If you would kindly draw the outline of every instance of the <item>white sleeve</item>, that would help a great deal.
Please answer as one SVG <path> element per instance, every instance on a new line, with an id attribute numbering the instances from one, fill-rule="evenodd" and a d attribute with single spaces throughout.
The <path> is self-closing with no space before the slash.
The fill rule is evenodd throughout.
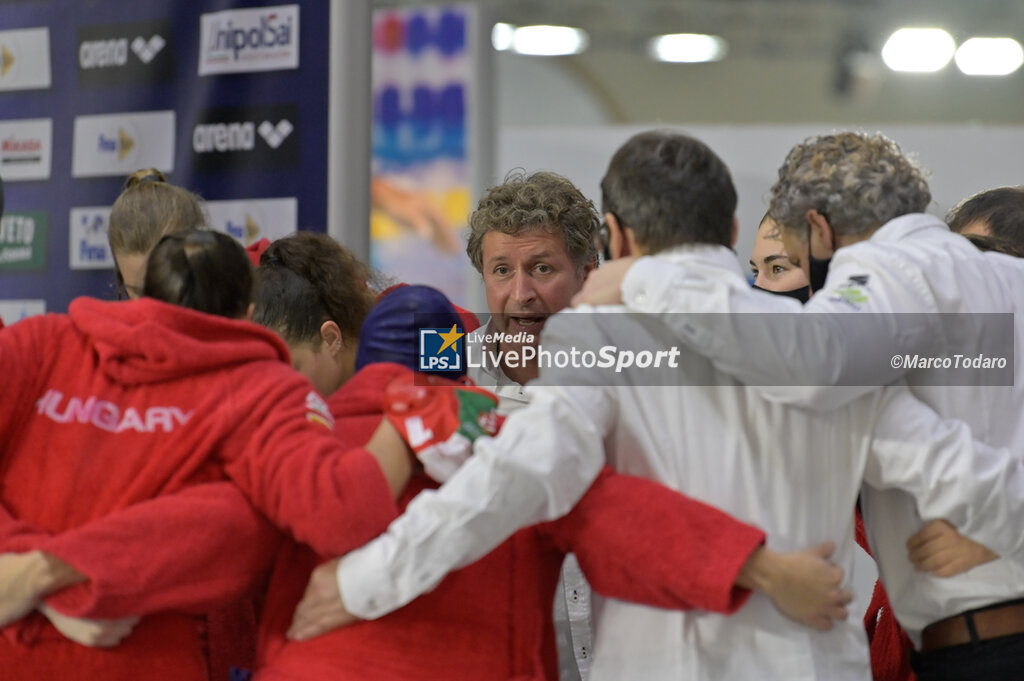
<path id="1" fill-rule="evenodd" d="M 936 320 L 933 315 L 897 315 L 877 273 L 864 277 L 865 267 L 849 258 L 833 267 L 826 288 L 814 294 L 805 307 L 795 300 L 754 289 L 726 278 L 707 276 L 699 267 L 689 268 L 653 256 L 639 259 L 623 280 L 622 293 L 625 304 L 633 310 L 658 314 L 688 347 L 711 360 L 717 369 L 756 389 L 768 400 L 818 410 L 835 409 L 872 390 L 900 378 L 906 370 L 893 367 L 892 356 L 924 352 L 936 343 Z"/>
<path id="2" fill-rule="evenodd" d="M 531 402 L 508 417 L 497 437 L 477 440 L 472 457 L 438 490 L 421 492 L 382 536 L 341 559 L 338 569 L 339 586 L 348 610 L 361 618 L 377 618 L 397 609 L 436 586 L 448 572 L 471 563 L 495 548 L 520 528 L 564 516 L 586 492 L 605 463 L 603 440 L 612 418 L 610 387 L 595 386 L 530 385 L 527 389 Z"/>
<path id="3" fill-rule="evenodd" d="M 919 515 L 925 520 L 945 519 L 965 535 L 1005 557 L 1020 561 L 1024 558 L 1024 533 L 1020 529 L 1020 521 L 1024 516 L 1024 462 L 1005 448 L 996 449 L 974 440 L 968 424 L 955 420 L 944 420 L 930 407 L 919 400 L 904 386 L 892 386 L 885 389 L 878 422 L 875 428 L 864 476 L 865 483 L 877 489 L 900 489 L 915 498 Z"/>

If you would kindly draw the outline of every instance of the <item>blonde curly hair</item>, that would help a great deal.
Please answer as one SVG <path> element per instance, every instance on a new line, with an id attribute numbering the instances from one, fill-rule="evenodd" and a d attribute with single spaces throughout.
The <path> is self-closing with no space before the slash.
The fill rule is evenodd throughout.
<path id="1" fill-rule="evenodd" d="M 870 231 L 901 215 L 923 212 L 931 201 L 931 193 L 923 170 L 901 150 L 897 143 L 883 135 L 854 132 L 844 132 L 811 137 L 793 148 L 778 171 L 778 179 L 771 189 L 770 215 L 782 228 L 799 229 L 805 224 L 803 216 L 812 209 L 822 213 L 837 233 L 854 235 Z"/>

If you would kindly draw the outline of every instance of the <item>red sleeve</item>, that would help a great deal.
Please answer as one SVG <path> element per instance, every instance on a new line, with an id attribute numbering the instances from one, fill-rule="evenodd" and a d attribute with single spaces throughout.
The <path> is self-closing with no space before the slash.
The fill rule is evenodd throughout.
<path id="1" fill-rule="evenodd" d="M 25 421 L 24 414 L 33 408 L 46 376 L 48 367 L 47 348 L 52 347 L 47 341 L 60 343 L 61 324 L 67 324 L 66 316 L 49 315 L 30 318 L 8 328 L 0 336 L 0 367 L 5 367 L 0 398 L 0 467 L 7 440 L 13 436 L 18 425 Z M 48 534 L 14 517 L 0 503 L 0 552 L 25 552 Z M 16 367 L 23 367 L 23 371 L 15 371 Z"/>
<path id="2" fill-rule="evenodd" d="M 50 536 L 45 532 L 38 529 L 26 522 L 13 517 L 6 508 L 0 505 L 0 553 L 9 552 L 19 553 L 29 551 L 41 541 Z"/>
<path id="3" fill-rule="evenodd" d="M 271 243 L 269 239 L 264 237 L 246 247 L 246 252 L 253 267 L 257 269 L 260 265 L 260 260 L 262 255 L 267 249 Z"/>
<path id="4" fill-rule="evenodd" d="M 708 505 L 685 496 L 647 479 L 618 474 L 606 467 L 586 494 L 567 516 L 541 526 L 562 550 L 575 553 L 585 576 L 596 591 L 606 596 L 664 608 L 685 609 L 695 608 L 729 614 L 740 609 L 750 592 L 734 585 L 741 568 L 753 551 L 765 542 L 765 533 Z"/>
<path id="5" fill-rule="evenodd" d="M 24 414 L 33 409 L 58 353 L 69 351 L 64 340 L 70 328 L 70 321 L 65 315 L 42 315 L 29 318 L 4 329 L 0 336 L 0 365 L 3 369 L 3 376 L 0 380 L 0 462 L 2 462 L 5 446 L 19 425 L 25 422 Z"/>
<path id="6" fill-rule="evenodd" d="M 57 557 L 88 577 L 89 581 L 51 595 L 46 601 L 61 612 L 72 616 L 104 619 L 147 614 L 166 610 L 211 611 L 251 593 L 261 585 L 279 545 L 280 535 L 268 521 L 252 507 L 232 482 L 211 482 L 188 487 L 176 493 L 151 499 L 43 541 L 35 547 Z"/>
<path id="7" fill-rule="evenodd" d="M 224 444 L 225 470 L 255 506 L 263 511 L 273 523 L 322 555 L 342 555 L 362 545 L 383 532 L 399 512 L 383 473 L 374 457 L 363 448 L 346 449 L 329 424 L 333 421 L 322 399 L 302 376 L 282 363 L 261 367 L 264 381 L 257 387 L 244 387 L 233 394 L 247 396 L 249 401 L 239 406 L 240 424 Z"/>

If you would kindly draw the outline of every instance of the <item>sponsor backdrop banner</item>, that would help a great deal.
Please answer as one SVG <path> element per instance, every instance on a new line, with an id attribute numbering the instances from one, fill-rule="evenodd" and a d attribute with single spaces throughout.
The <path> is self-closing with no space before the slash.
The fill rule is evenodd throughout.
<path id="1" fill-rule="evenodd" d="M 205 198 L 212 228 L 229 233 L 246 245 L 266 236 L 272 239 L 302 229 L 325 231 L 327 210 L 329 2 L 249 0 L 106 0 L 102 2 L 33 1 L 0 2 L 0 173 L 6 182 L 6 216 L 0 225 L 0 314 L 7 324 L 29 314 L 66 310 L 69 302 L 80 294 L 115 299 L 113 263 L 107 239 L 110 209 L 128 175 L 140 168 L 158 167 L 173 182 Z"/>

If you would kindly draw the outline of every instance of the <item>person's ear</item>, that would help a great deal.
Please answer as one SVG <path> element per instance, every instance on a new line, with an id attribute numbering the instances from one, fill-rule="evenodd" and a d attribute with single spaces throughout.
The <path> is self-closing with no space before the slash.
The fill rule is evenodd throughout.
<path id="1" fill-rule="evenodd" d="M 323 323 L 320 328 L 320 337 L 324 347 L 332 354 L 336 354 L 342 350 L 344 346 L 344 338 L 337 323 L 332 320 L 328 320 Z"/>
<path id="2" fill-rule="evenodd" d="M 252 322 L 253 320 L 255 308 L 255 303 L 250 303 L 247 308 L 245 314 L 244 312 L 243 320 Z"/>
<path id="3" fill-rule="evenodd" d="M 812 251 L 819 250 L 814 248 L 817 243 L 827 251 L 828 256 L 833 255 L 835 248 L 835 237 L 833 228 L 828 222 L 824 215 L 815 209 L 809 209 L 806 213 L 806 218 L 810 227 L 810 240 Z"/>
<path id="4" fill-rule="evenodd" d="M 608 227 L 609 251 L 612 259 L 620 258 L 629 255 L 628 251 L 628 243 L 621 224 L 615 215 L 611 213 L 605 213 L 604 218 Z"/>

